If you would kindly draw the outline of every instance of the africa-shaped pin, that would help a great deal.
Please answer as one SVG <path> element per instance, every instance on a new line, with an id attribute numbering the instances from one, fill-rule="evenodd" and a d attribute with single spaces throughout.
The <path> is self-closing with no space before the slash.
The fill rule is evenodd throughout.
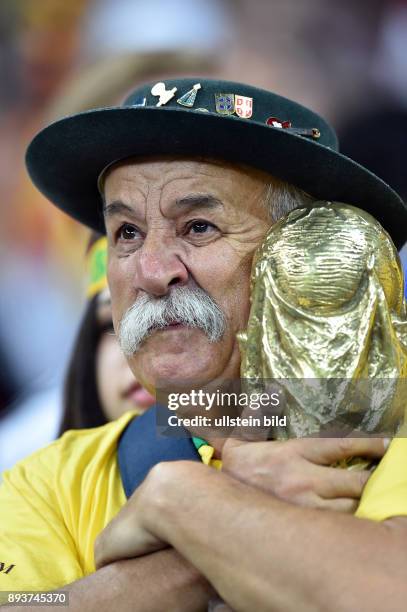
<path id="1" fill-rule="evenodd" d="M 181 105 L 189 108 L 193 107 L 195 102 L 198 90 L 202 88 L 200 83 L 196 83 L 192 88 L 184 94 L 178 99 L 177 98 L 177 103 Z"/>

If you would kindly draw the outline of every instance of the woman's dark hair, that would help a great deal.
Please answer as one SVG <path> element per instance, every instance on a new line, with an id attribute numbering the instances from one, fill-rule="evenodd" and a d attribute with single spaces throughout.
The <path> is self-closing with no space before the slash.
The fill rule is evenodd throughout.
<path id="1" fill-rule="evenodd" d="M 97 318 L 97 293 L 88 303 L 77 335 L 64 384 L 63 405 L 63 415 L 59 435 L 70 429 L 90 428 L 102 425 L 107 422 L 100 403 L 96 380 L 96 366 L 95 361 L 98 343 L 104 330 Z"/>

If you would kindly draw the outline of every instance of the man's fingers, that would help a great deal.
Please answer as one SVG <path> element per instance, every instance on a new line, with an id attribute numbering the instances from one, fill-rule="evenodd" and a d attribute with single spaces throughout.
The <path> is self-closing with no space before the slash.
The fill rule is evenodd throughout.
<path id="1" fill-rule="evenodd" d="M 315 466 L 313 476 L 315 479 L 315 491 L 320 497 L 328 499 L 341 498 L 352 498 L 359 500 L 364 487 L 371 474 L 369 470 L 355 470 L 351 471 L 339 468 L 331 468 L 319 466 Z"/>
<path id="2" fill-rule="evenodd" d="M 302 456 L 306 459 L 319 465 L 329 465 L 334 463 L 339 460 L 357 456 L 372 458 L 380 458 L 384 455 L 389 443 L 389 438 L 376 438 L 366 437 L 364 438 L 333 438 L 303 439 L 297 441 Z"/>
<path id="3" fill-rule="evenodd" d="M 104 566 L 113 561 L 120 559 L 128 558 L 129 555 L 125 553 L 126 544 L 130 538 L 122 537 L 123 531 L 116 528 L 116 523 L 114 518 L 111 523 L 106 526 L 104 530 L 100 533 L 95 542 L 94 546 L 95 568 L 99 569 Z"/>

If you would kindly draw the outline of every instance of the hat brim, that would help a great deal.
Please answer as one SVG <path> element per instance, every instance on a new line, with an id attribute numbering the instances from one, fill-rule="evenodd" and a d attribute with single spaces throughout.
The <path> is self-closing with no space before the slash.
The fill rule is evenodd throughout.
<path id="1" fill-rule="evenodd" d="M 302 189 L 318 199 L 339 201 L 354 205 L 371 213 L 389 233 L 398 249 L 405 243 L 407 230 L 407 208 L 399 195 L 378 177 L 349 158 L 306 137 L 295 135 L 284 130 L 233 116 L 222 116 L 190 109 L 174 108 L 118 107 L 84 112 L 58 121 L 43 129 L 32 141 L 27 151 L 26 160 L 28 171 L 34 183 L 54 204 L 79 221 L 100 232 L 104 232 L 101 198 L 97 186 L 97 180 L 102 170 L 112 162 L 130 157 L 167 156 L 206 157 L 246 164 L 269 173 Z"/>

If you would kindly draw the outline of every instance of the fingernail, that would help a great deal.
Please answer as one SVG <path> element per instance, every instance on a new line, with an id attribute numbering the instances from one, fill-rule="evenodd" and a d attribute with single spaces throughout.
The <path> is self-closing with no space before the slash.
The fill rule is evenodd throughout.
<path id="1" fill-rule="evenodd" d="M 385 451 L 389 447 L 391 440 L 391 438 L 384 438 L 383 440 L 383 444 Z"/>

